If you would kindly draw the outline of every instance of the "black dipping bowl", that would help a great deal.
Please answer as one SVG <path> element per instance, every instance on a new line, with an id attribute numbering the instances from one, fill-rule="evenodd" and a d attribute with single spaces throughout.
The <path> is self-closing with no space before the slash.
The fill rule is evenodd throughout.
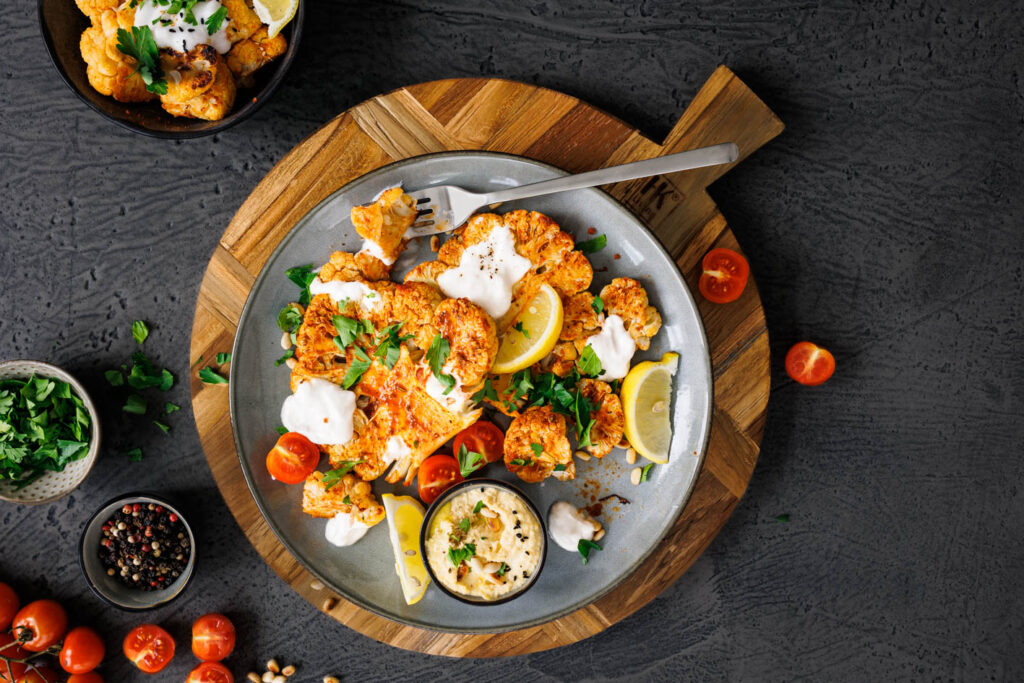
<path id="1" fill-rule="evenodd" d="M 427 571 L 433 582 L 443 593 L 463 603 L 476 606 L 492 606 L 506 603 L 525 594 L 537 581 L 545 565 L 548 545 L 548 533 L 545 520 L 536 506 L 521 490 L 506 482 L 495 479 L 483 478 L 479 479 L 468 479 L 453 486 L 440 495 L 427 509 L 420 532 L 419 549 Z M 543 540 L 540 560 L 528 584 L 517 591 L 494 600 L 486 600 L 460 594 L 449 589 L 441 583 L 429 562 L 426 546 L 426 542 L 434 517 L 440 508 L 454 497 L 468 488 L 481 486 L 498 488 L 509 492 L 520 498 L 536 518 Z"/>
<path id="2" fill-rule="evenodd" d="M 86 524 L 83 530 L 79 545 L 79 562 L 90 589 L 99 597 L 110 605 L 126 611 L 144 611 L 165 605 L 179 596 L 187 588 L 194 574 L 197 552 L 195 538 L 191 525 L 179 505 L 156 493 L 139 492 L 121 495 L 100 506 Z M 160 590 L 144 591 L 124 585 L 115 577 L 108 576 L 97 553 L 102 535 L 102 525 L 123 505 L 132 503 L 155 503 L 178 515 L 188 535 L 191 551 L 185 571 L 168 587 Z"/>
<path id="3" fill-rule="evenodd" d="M 288 42 L 287 52 L 256 72 L 254 87 L 239 89 L 233 109 L 226 117 L 218 121 L 208 121 L 173 116 L 163 110 L 158 102 L 140 103 L 121 103 L 94 90 L 89 83 L 86 73 L 86 65 L 79 48 L 82 33 L 90 26 L 90 20 L 78 8 L 73 0 L 38 0 L 40 31 L 53 64 L 63 80 L 84 102 L 108 120 L 137 133 L 160 138 L 185 139 L 206 136 L 225 130 L 249 117 L 258 110 L 277 88 L 295 57 L 300 39 L 304 13 L 304 3 L 300 1 L 295 17 L 281 32 Z"/>

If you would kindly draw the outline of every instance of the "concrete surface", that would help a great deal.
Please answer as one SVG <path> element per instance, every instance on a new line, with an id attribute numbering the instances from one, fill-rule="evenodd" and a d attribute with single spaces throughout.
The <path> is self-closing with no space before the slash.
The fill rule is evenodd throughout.
<path id="1" fill-rule="evenodd" d="M 335 623 L 293 594 L 251 548 L 214 489 L 187 409 L 170 417 L 171 435 L 125 420 L 114 401 L 104 402 L 108 450 L 82 489 L 64 501 L 34 509 L 0 503 L 0 576 L 31 597 L 54 595 L 108 634 L 107 681 L 140 680 L 118 653 L 124 632 L 144 618 L 116 612 L 88 594 L 74 556 L 81 525 L 99 503 L 126 490 L 152 488 L 191 497 L 205 537 L 200 574 L 180 602 L 147 616 L 179 636 L 179 656 L 161 680 L 182 680 L 194 662 L 186 644 L 190 620 L 211 608 L 229 613 L 239 628 L 239 649 L 230 661 L 238 678 L 271 655 L 299 666 L 301 682 L 332 672 L 349 681 L 415 679 L 486 680 L 1020 680 L 1024 675 L 1023 497 L 1024 383 L 1022 300 L 1024 296 L 1022 8 L 1015 2 L 672 2 L 437 0 L 389 3 L 323 0 L 308 3 L 307 31 L 297 60 L 276 96 L 253 119 L 217 137 L 179 143 L 147 139 L 120 130 L 88 109 L 60 82 L 44 51 L 32 2 L 6 3 L 0 20 L 0 195 L 0 358 L 31 357 L 62 364 L 102 393 L 102 370 L 123 362 L 134 348 L 129 326 L 138 317 L 153 323 L 147 350 L 182 378 L 187 368 L 187 341 L 199 280 L 218 237 L 246 194 L 283 154 L 332 116 L 367 97 L 405 84 L 453 76 L 497 75 L 537 83 L 587 99 L 660 139 L 717 64 L 727 63 L 776 110 L 788 126 L 786 132 L 711 189 L 746 251 L 763 295 L 772 337 L 773 391 L 763 452 L 748 492 L 726 527 L 689 573 L 646 608 L 603 634 L 569 648 L 497 662 L 454 661 L 390 649 Z M 805 337 L 826 345 L 838 356 L 839 373 L 821 389 L 801 388 L 786 379 L 780 361 L 789 345 Z M 110 450 L 142 445 L 146 459 L 134 465 Z M 187 407 L 187 388 L 179 384 L 170 398 Z"/>

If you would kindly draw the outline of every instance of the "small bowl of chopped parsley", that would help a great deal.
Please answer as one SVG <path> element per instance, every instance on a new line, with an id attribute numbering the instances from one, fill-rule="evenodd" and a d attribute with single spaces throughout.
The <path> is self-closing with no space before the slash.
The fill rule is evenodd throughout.
<path id="1" fill-rule="evenodd" d="M 71 375 L 57 366 L 34 360 L 13 360 L 0 363 L 0 499 L 23 504 L 47 503 L 67 495 L 83 481 L 93 466 L 99 449 L 100 430 L 95 406 L 82 385 Z"/>

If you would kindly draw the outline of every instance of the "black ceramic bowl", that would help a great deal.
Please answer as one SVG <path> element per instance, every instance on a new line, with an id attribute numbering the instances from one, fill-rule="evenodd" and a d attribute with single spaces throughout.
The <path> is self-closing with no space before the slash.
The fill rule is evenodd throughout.
<path id="1" fill-rule="evenodd" d="M 112 606 L 128 611 L 143 611 L 165 605 L 180 595 L 186 589 L 194 574 L 197 553 L 194 533 L 180 506 L 155 493 L 138 492 L 119 496 L 102 505 L 87 522 L 83 530 L 79 546 L 79 557 L 80 565 L 90 588 L 96 595 Z M 177 515 L 188 536 L 191 550 L 185 569 L 177 579 L 166 588 L 150 591 L 144 591 L 124 585 L 113 576 L 108 576 L 98 555 L 99 545 L 102 538 L 102 526 L 124 505 L 133 503 L 154 503 Z"/>
<path id="2" fill-rule="evenodd" d="M 234 108 L 226 117 L 218 121 L 208 121 L 173 116 L 163 110 L 157 102 L 141 103 L 121 103 L 94 90 L 89 83 L 86 73 L 86 65 L 79 48 L 82 33 L 90 24 L 90 20 L 78 8 L 74 0 L 38 0 L 40 30 L 53 64 L 63 80 L 84 102 L 108 120 L 137 133 L 162 138 L 183 139 L 207 136 L 224 130 L 244 120 L 256 112 L 277 88 L 295 57 L 300 39 L 304 12 L 304 3 L 300 2 L 295 17 L 282 31 L 288 43 L 286 53 L 256 72 L 254 88 L 239 88 Z"/>
<path id="3" fill-rule="evenodd" d="M 546 521 L 537 508 L 521 490 L 503 481 L 495 479 L 469 479 L 453 486 L 440 495 L 427 509 L 420 532 L 419 545 L 420 553 L 428 573 L 435 585 L 446 594 L 466 604 L 478 606 L 490 606 L 506 603 L 525 594 L 537 581 L 545 565 L 548 545 Z M 527 584 L 515 591 L 493 600 L 477 598 L 452 591 L 440 582 L 434 569 L 431 565 L 427 551 L 426 544 L 435 516 L 441 508 L 455 496 L 473 487 L 488 487 L 501 489 L 512 494 L 520 499 L 536 520 L 541 533 L 541 555 L 533 574 Z"/>

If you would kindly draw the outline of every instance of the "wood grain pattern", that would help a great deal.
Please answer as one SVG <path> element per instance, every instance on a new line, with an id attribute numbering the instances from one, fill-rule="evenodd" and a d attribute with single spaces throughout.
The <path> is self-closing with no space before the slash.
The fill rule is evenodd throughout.
<path id="1" fill-rule="evenodd" d="M 724 65 L 715 71 L 662 144 L 655 143 L 618 120 L 568 95 L 516 82 L 493 79 L 454 79 L 416 85 L 374 98 L 333 119 L 284 157 L 248 197 L 226 230 L 202 281 L 193 325 L 190 356 L 193 365 L 228 345 L 252 281 L 275 247 L 302 215 L 346 182 L 393 160 L 448 149 L 484 149 L 525 155 L 576 172 L 732 140 L 739 144 L 741 160 L 781 132 L 783 123 Z M 380 641 L 411 650 L 460 657 L 491 657 L 533 652 L 573 643 L 606 629 L 646 604 L 686 571 L 719 531 L 747 486 L 757 459 L 769 389 L 768 337 L 756 284 L 752 281 L 740 300 L 725 307 L 698 300 L 713 356 L 714 412 L 708 451 L 692 497 L 664 542 L 636 572 L 598 601 L 562 618 L 531 628 L 501 634 L 463 635 L 433 632 L 391 622 L 311 585 L 312 578 L 283 548 L 261 516 L 240 472 L 228 418 L 227 391 L 192 380 L 193 408 L 204 451 L 220 491 L 249 540 L 273 569 L 307 600 L 346 625 Z M 724 167 L 620 183 L 606 188 L 644 221 L 672 253 L 691 288 L 696 289 L 700 258 L 714 244 L 739 248 L 725 220 L 704 189 L 729 168 Z"/>

